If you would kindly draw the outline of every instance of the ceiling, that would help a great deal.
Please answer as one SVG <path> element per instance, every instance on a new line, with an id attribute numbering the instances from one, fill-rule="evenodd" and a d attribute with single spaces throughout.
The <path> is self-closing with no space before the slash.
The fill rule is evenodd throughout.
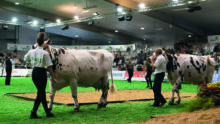
<path id="1" fill-rule="evenodd" d="M 214 34 L 220 34 L 220 29 L 215 28 L 220 25 L 220 18 L 218 6 L 220 2 L 219 0 L 208 0 L 199 4 L 204 8 L 200 11 L 192 13 L 187 12 L 185 9 L 187 6 L 176 7 L 161 9 L 153 11 L 152 10 L 153 14 L 148 14 L 151 12 L 141 13 L 136 12 L 132 14 L 133 18 L 132 21 L 127 21 L 119 22 L 116 16 L 112 15 L 99 20 L 95 20 L 95 26 L 91 27 L 84 22 L 77 23 L 71 25 L 74 27 L 73 31 L 78 30 L 89 31 L 91 35 L 85 35 L 85 37 L 90 38 L 94 36 L 94 39 L 99 39 L 99 37 L 90 32 L 93 32 L 106 36 L 103 39 L 107 37 L 118 39 L 124 41 L 130 42 L 131 38 L 134 41 L 139 41 L 145 39 L 152 39 L 156 37 L 169 37 L 174 40 L 181 38 L 191 33 L 198 33 L 194 30 L 202 31 L 204 33 L 199 35 Z M 116 8 L 115 4 L 119 4 L 127 8 L 133 9 L 137 9 L 137 7 L 140 2 L 144 2 L 148 5 L 155 5 L 167 3 L 171 2 L 173 0 L 125 0 L 104 0 L 50 0 L 3 0 L 3 1 L 12 4 L 2 4 L 2 8 L 24 14 L 24 15 L 30 15 L 34 17 L 38 17 L 42 19 L 47 19 L 50 21 L 54 21 L 58 18 L 62 19 L 62 21 L 67 20 L 71 20 L 74 16 L 78 16 L 81 18 L 87 17 L 91 17 L 94 12 L 98 12 L 99 14 L 114 13 L 116 12 Z M 53 30 L 53 28 L 47 28 L 50 30 L 56 32 L 54 33 L 63 34 L 63 33 L 60 29 L 58 32 Z M 15 6 L 14 3 L 16 1 L 20 3 L 20 6 Z M 72 35 L 72 32 L 64 31 L 66 35 L 67 34 Z M 119 34 L 114 32 L 115 29 L 119 30 Z M 141 26 L 145 28 L 144 30 L 140 30 Z M 53 27 L 57 30 L 61 27 Z M 165 16 L 171 18 L 161 18 Z M 82 35 L 86 32 L 82 32 Z M 27 16 L 23 18 L 28 18 Z"/>

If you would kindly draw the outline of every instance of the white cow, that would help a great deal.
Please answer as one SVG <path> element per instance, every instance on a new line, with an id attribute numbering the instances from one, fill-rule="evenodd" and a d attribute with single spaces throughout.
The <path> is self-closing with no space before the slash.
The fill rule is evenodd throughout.
<path id="1" fill-rule="evenodd" d="M 70 86 L 72 91 L 72 97 L 74 98 L 75 104 L 74 111 L 77 112 L 79 111 L 79 105 L 77 97 L 77 86 L 84 87 L 93 87 L 97 90 L 102 90 L 102 95 L 100 100 L 98 103 L 98 108 L 106 107 L 107 103 L 107 98 L 109 86 L 108 75 L 110 71 L 112 76 L 112 71 L 113 55 L 109 52 L 105 50 L 77 50 L 73 49 L 55 48 L 51 47 L 47 44 L 44 44 L 44 49 L 49 52 L 51 58 L 53 63 L 53 70 L 55 75 L 56 83 L 52 83 L 50 80 L 50 96 L 49 109 L 52 110 L 52 106 L 55 94 L 56 91 L 67 86 Z M 113 84 L 113 78 L 112 80 L 112 84 L 110 88 L 114 92 L 116 87 Z"/>
<path id="2" fill-rule="evenodd" d="M 172 91 L 172 96 L 171 96 L 169 104 L 174 104 L 174 94 L 176 91 L 178 100 L 175 102 L 178 104 L 180 104 L 180 100 L 179 89 L 181 89 L 181 83 L 199 84 L 204 83 L 210 83 L 212 80 L 214 72 L 214 65 L 216 64 L 213 58 L 211 60 L 209 56 L 204 56 L 186 55 L 188 54 L 182 55 L 183 54 L 179 55 L 174 54 L 176 55 L 166 55 L 165 57 L 167 60 L 167 66 L 168 78 L 172 85 L 174 85 Z"/>

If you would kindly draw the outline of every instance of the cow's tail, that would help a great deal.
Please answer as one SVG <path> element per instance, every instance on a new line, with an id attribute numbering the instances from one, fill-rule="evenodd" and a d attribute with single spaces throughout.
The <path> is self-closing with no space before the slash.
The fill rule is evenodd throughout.
<path id="1" fill-rule="evenodd" d="M 112 68 L 111 71 L 111 79 L 112 83 L 110 87 L 110 92 L 112 93 L 116 93 L 117 91 L 117 87 L 116 86 L 113 82 L 113 81 Z"/>
<path id="2" fill-rule="evenodd" d="M 210 56 L 207 56 L 207 61 L 208 65 L 213 66 L 214 66 L 216 65 L 212 63 L 210 59 Z"/>

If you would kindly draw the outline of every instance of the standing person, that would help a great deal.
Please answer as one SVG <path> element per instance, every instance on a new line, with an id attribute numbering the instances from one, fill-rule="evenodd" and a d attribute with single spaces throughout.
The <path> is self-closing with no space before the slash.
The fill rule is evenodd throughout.
<path id="1" fill-rule="evenodd" d="M 132 62 L 130 57 L 128 64 L 126 66 L 126 71 L 128 72 L 129 78 L 126 80 L 130 83 L 131 83 L 131 79 L 133 76 L 134 68 L 134 64 L 133 66 Z"/>
<path id="2" fill-rule="evenodd" d="M 147 83 L 147 87 L 145 88 L 149 88 L 149 86 L 151 90 L 152 88 L 152 83 L 151 79 L 152 71 L 152 67 L 151 60 L 148 58 L 147 57 L 145 64 L 144 63 L 145 69 L 146 72 L 147 70 L 147 75 L 145 77 Z"/>
<path id="3" fill-rule="evenodd" d="M 31 62 L 31 64 L 33 68 L 32 76 L 32 80 L 37 89 L 37 96 L 34 103 L 34 106 L 31 112 L 30 119 L 37 119 L 41 118 L 41 117 L 37 115 L 37 111 L 40 104 L 41 102 L 42 104 L 44 109 L 46 113 L 47 117 L 53 117 L 54 115 L 49 110 L 47 106 L 46 95 L 45 88 L 46 90 L 47 79 L 47 75 L 46 71 L 47 71 L 45 67 L 47 67 L 47 68 L 51 75 L 53 83 L 57 82 L 56 81 L 52 70 L 52 62 L 49 55 L 45 50 L 44 52 L 42 45 L 43 47 L 44 42 L 45 34 L 42 32 L 38 34 L 37 39 L 37 43 L 38 47 L 35 49 L 30 50 L 25 56 L 24 59 L 27 62 Z"/>
<path id="4" fill-rule="evenodd" d="M 13 59 L 12 58 L 12 54 L 10 53 L 8 53 L 6 58 L 4 62 L 4 67 L 7 67 L 5 68 L 6 70 L 6 76 L 5 85 L 10 85 L 11 76 L 12 70 L 12 66 L 14 63 Z"/>
<path id="5" fill-rule="evenodd" d="M 166 69 L 166 61 L 163 55 L 162 54 L 162 49 L 156 49 L 155 53 L 155 57 L 151 57 L 151 61 L 153 69 L 156 68 L 155 71 L 155 75 L 153 88 L 154 96 L 154 104 L 150 106 L 152 106 L 156 107 L 163 106 L 166 102 L 166 101 L 161 93 L 161 88 L 162 82 L 164 78 Z M 155 59 L 155 63 L 154 61 Z"/>
<path id="6" fill-rule="evenodd" d="M 218 74 L 219 67 L 218 63 L 219 65 L 219 63 L 220 49 L 220 43 L 216 43 L 218 44 L 214 47 L 213 53 L 214 51 L 214 58 L 215 60 L 218 64 L 214 67 L 216 68 L 215 69 Z"/>

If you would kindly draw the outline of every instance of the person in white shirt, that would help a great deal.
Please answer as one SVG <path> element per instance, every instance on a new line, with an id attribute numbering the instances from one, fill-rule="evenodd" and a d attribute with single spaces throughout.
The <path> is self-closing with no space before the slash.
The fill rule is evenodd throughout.
<path id="1" fill-rule="evenodd" d="M 163 55 L 162 54 L 162 49 L 156 49 L 155 53 L 155 57 L 151 57 L 151 60 L 153 69 L 153 71 L 155 67 L 155 73 L 154 73 L 155 75 L 153 88 L 154 96 L 154 104 L 150 106 L 158 107 L 163 106 L 166 102 L 166 101 L 161 93 L 161 88 L 162 82 L 165 76 L 166 66 L 166 61 Z M 155 63 L 154 61 L 155 59 Z"/>
<path id="2" fill-rule="evenodd" d="M 47 81 L 47 77 L 46 68 L 47 68 L 51 75 L 54 84 L 56 81 L 54 77 L 54 74 L 52 70 L 52 65 L 53 65 L 50 57 L 48 53 L 49 52 L 44 51 L 42 47 L 44 43 L 45 35 L 46 34 L 42 32 L 38 34 L 37 39 L 37 43 L 38 47 L 36 49 L 32 49 L 24 56 L 24 60 L 27 62 L 31 62 L 32 68 L 33 66 L 32 79 L 38 91 L 37 92 L 37 96 L 34 103 L 34 106 L 31 112 L 30 118 L 32 119 L 36 119 L 41 118 L 41 117 L 37 115 L 37 111 L 40 104 L 41 102 L 43 106 L 46 113 L 47 117 L 52 117 L 55 115 L 51 113 L 47 106 L 46 95 L 45 88 L 46 90 Z"/>

